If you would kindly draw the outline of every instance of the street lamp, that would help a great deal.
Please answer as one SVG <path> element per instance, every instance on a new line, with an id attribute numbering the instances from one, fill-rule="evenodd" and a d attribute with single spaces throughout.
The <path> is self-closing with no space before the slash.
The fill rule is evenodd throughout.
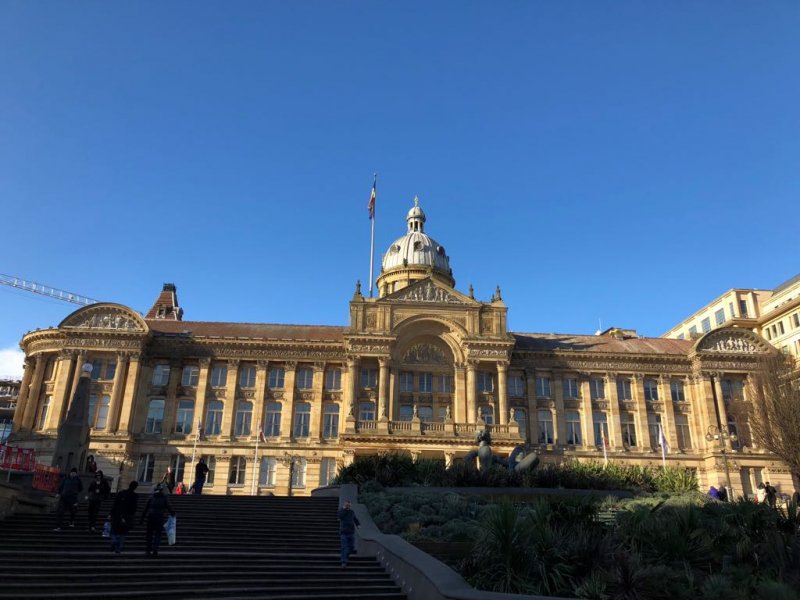
<path id="1" fill-rule="evenodd" d="M 705 437 L 708 442 L 719 441 L 721 451 L 723 458 L 727 484 L 731 500 L 735 499 L 735 496 L 731 481 L 725 441 L 737 442 L 738 437 L 735 433 L 731 433 L 728 429 L 721 429 L 710 424 Z"/>
<path id="2" fill-rule="evenodd" d="M 281 460 L 284 465 L 289 467 L 289 475 L 288 496 L 291 497 L 294 477 L 295 463 L 302 458 L 298 455 L 289 453 L 285 451 L 284 456 Z"/>

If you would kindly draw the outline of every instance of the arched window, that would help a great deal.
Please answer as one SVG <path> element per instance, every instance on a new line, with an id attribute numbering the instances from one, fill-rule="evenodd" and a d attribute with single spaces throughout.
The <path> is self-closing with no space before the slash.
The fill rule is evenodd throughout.
<path id="1" fill-rule="evenodd" d="M 161 433 L 162 429 L 165 403 L 164 399 L 152 399 L 149 403 L 145 427 L 145 433 L 152 434 Z"/>
<path id="2" fill-rule="evenodd" d="M 241 456 L 231 458 L 230 464 L 229 479 L 229 484 L 234 485 L 243 485 L 245 481 L 246 469 L 246 457 Z"/>
<path id="3" fill-rule="evenodd" d="M 208 403 L 206 418 L 205 433 L 208 435 L 219 435 L 221 431 L 221 425 L 224 406 L 222 401 L 215 400 Z"/>
<path id="4" fill-rule="evenodd" d="M 281 413 L 281 404 L 276 402 L 270 402 L 266 404 L 264 421 L 263 434 L 266 437 L 276 437 L 280 435 Z"/>
<path id="5" fill-rule="evenodd" d="M 244 401 L 239 402 L 236 414 L 234 435 L 242 437 L 245 436 L 249 436 L 251 432 L 251 428 L 253 408 L 253 403 Z"/>

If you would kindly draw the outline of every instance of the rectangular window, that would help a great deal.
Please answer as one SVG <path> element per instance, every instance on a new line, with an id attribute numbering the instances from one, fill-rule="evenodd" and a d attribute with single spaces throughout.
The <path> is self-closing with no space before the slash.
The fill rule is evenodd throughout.
<path id="1" fill-rule="evenodd" d="M 722 325 L 725 321 L 725 316 L 724 309 L 721 308 L 714 313 L 716 326 L 717 325 Z"/>
<path id="2" fill-rule="evenodd" d="M 102 360 L 97 359 L 97 360 L 92 361 L 92 366 L 91 379 L 95 381 L 101 379 L 103 363 Z"/>
<path id="3" fill-rule="evenodd" d="M 240 402 L 238 406 L 235 418 L 235 422 L 234 435 L 238 437 L 245 437 L 251 435 L 251 429 L 253 409 L 253 404 L 250 402 Z"/>
<path id="4" fill-rule="evenodd" d="M 377 369 L 366 368 L 362 368 L 360 374 L 360 380 L 361 388 L 373 388 L 377 387 L 378 373 Z"/>
<path id="5" fill-rule="evenodd" d="M 413 406 L 409 404 L 403 404 L 399 406 L 399 421 L 411 421 L 413 417 Z"/>
<path id="6" fill-rule="evenodd" d="M 295 438 L 302 438 L 309 437 L 311 405 L 308 403 L 300 403 L 296 405 L 295 411 L 294 428 L 293 434 Z"/>
<path id="7" fill-rule="evenodd" d="M 88 409 L 87 420 L 87 426 L 92 427 L 94 422 L 97 400 L 96 394 L 91 394 L 89 397 Z"/>
<path id="8" fill-rule="evenodd" d="M 106 364 L 105 379 L 109 380 L 113 380 L 116 374 L 116 370 L 117 364 L 115 360 L 109 360 Z"/>
<path id="9" fill-rule="evenodd" d="M 260 462 L 259 479 L 259 486 L 274 487 L 276 481 L 277 459 L 273 457 L 263 457 Z"/>
<path id="10" fill-rule="evenodd" d="M 477 379 L 478 391 L 484 393 L 490 392 L 494 391 L 494 377 L 493 373 L 484 371 L 477 371 Z"/>
<path id="11" fill-rule="evenodd" d="M 199 366 L 189 365 L 184 367 L 182 373 L 181 385 L 188 387 L 193 387 L 198 385 L 199 377 Z"/>
<path id="12" fill-rule="evenodd" d="M 265 408 L 265 412 L 263 434 L 266 437 L 276 437 L 280 436 L 281 415 L 281 404 L 276 402 L 269 402 Z"/>
<path id="13" fill-rule="evenodd" d="M 671 398 L 673 402 L 685 402 L 684 382 L 679 380 L 673 380 L 670 382 Z"/>
<path id="14" fill-rule="evenodd" d="M 550 377 L 536 377 L 536 394 L 537 398 L 551 398 L 551 392 Z"/>
<path id="15" fill-rule="evenodd" d="M 94 428 L 101 431 L 107 427 L 110 404 L 110 396 L 105 395 L 102 396 L 99 404 L 96 409 L 96 414 L 94 422 Z"/>
<path id="16" fill-rule="evenodd" d="M 187 435 L 191 433 L 194 416 L 194 401 L 190 399 L 184 399 L 179 401 L 176 413 L 176 420 L 175 433 Z"/>
<path id="17" fill-rule="evenodd" d="M 687 415 L 680 414 L 675 416 L 675 423 L 678 445 L 680 449 L 688 449 L 692 448 L 691 434 Z"/>
<path id="18" fill-rule="evenodd" d="M 694 325 L 689 328 L 689 332 L 690 336 L 695 336 L 698 332 L 697 327 Z"/>
<path id="19" fill-rule="evenodd" d="M 240 368 L 239 375 L 239 386 L 242 388 L 251 388 L 255 387 L 256 375 L 256 367 L 251 365 L 249 366 L 245 366 Z"/>
<path id="20" fill-rule="evenodd" d="M 552 444 L 554 439 L 553 434 L 553 418 L 552 413 L 548 410 L 539 410 L 538 413 L 539 437 L 539 444 Z"/>
<path id="21" fill-rule="evenodd" d="M 375 421 L 375 402 L 364 401 L 359 403 L 359 421 Z"/>
<path id="22" fill-rule="evenodd" d="M 481 405 L 479 409 L 481 419 L 483 420 L 486 425 L 490 425 L 494 424 L 494 416 L 493 407 L 488 405 Z"/>
<path id="23" fill-rule="evenodd" d="M 271 367 L 269 373 L 269 378 L 268 387 L 271 389 L 284 389 L 285 369 L 282 367 Z"/>
<path id="24" fill-rule="evenodd" d="M 304 367 L 303 368 L 299 368 L 296 372 L 295 384 L 297 389 L 305 390 L 312 389 L 313 385 L 313 368 Z"/>
<path id="25" fill-rule="evenodd" d="M 735 310 L 733 302 L 729 302 L 729 312 L 731 319 L 736 318 Z"/>
<path id="26" fill-rule="evenodd" d="M 799 328 L 800 326 L 800 313 L 794 313 L 792 316 L 792 320 L 794 328 Z"/>
<path id="27" fill-rule="evenodd" d="M 172 470 L 175 475 L 175 479 L 176 483 L 184 482 L 185 476 L 185 469 L 186 457 L 182 454 L 176 454 L 171 458 L 170 463 Z"/>
<path id="28" fill-rule="evenodd" d="M 623 444 L 629 447 L 636 447 L 637 445 L 634 418 L 632 413 L 621 413 L 621 431 Z"/>
<path id="29" fill-rule="evenodd" d="M 621 401 L 626 401 L 632 400 L 632 389 L 631 380 L 628 378 L 617 378 L 617 389 L 618 399 Z"/>
<path id="30" fill-rule="evenodd" d="M 152 399 L 149 404 L 144 433 L 151 434 L 161 433 L 162 431 L 165 403 L 164 399 Z"/>
<path id="31" fill-rule="evenodd" d="M 229 484 L 236 486 L 243 485 L 245 482 L 246 468 L 246 458 L 242 456 L 232 457 L 230 461 L 229 476 Z"/>
<path id="32" fill-rule="evenodd" d="M 678 334 L 676 339 L 681 340 L 685 339 L 685 337 L 683 333 L 679 333 L 681 334 Z"/>
<path id="33" fill-rule="evenodd" d="M 747 304 L 746 300 L 740 300 L 739 303 L 740 312 L 740 316 L 744 318 L 747 318 L 748 314 Z"/>
<path id="34" fill-rule="evenodd" d="M 205 431 L 206 435 L 219 435 L 221 431 L 221 426 L 224 404 L 220 401 L 215 400 L 208 403 L 206 414 L 206 418 Z"/>
<path id="35" fill-rule="evenodd" d="M 777 323 L 778 331 L 779 335 L 783 335 L 785 334 L 785 330 L 784 325 L 782 321 L 780 321 Z"/>
<path id="36" fill-rule="evenodd" d="M 52 400 L 51 396 L 46 396 L 39 410 L 36 429 L 40 431 L 44 429 L 46 425 Z"/>
<path id="37" fill-rule="evenodd" d="M 152 385 L 157 386 L 165 386 L 168 384 L 170 371 L 169 365 L 165 364 L 159 364 L 154 367 L 152 381 Z"/>
<path id="38" fill-rule="evenodd" d="M 293 460 L 293 464 L 291 480 L 291 486 L 293 489 L 305 487 L 306 475 L 306 461 L 303 459 Z"/>
<path id="39" fill-rule="evenodd" d="M 579 397 L 579 391 L 578 382 L 576 378 L 564 378 L 562 381 L 563 394 L 564 398 L 568 398 L 573 399 Z"/>
<path id="40" fill-rule="evenodd" d="M 337 466 L 335 458 L 322 458 L 320 469 L 320 486 L 329 486 L 334 480 L 337 473 Z"/>
<path id="41" fill-rule="evenodd" d="M 598 400 L 605 399 L 605 381 L 602 377 L 590 378 L 590 382 L 591 400 Z"/>
<path id="42" fill-rule="evenodd" d="M 566 429 L 567 445 L 576 445 L 576 446 L 581 444 L 581 425 L 580 414 L 576 411 L 568 411 L 566 414 Z"/>
<path id="43" fill-rule="evenodd" d="M 413 373 L 409 372 L 400 372 L 399 377 L 399 382 L 400 392 L 408 393 L 413 392 Z"/>
<path id="44" fill-rule="evenodd" d="M 711 328 L 710 318 L 706 317 L 701 320 L 701 328 L 704 333 L 710 332 Z"/>
<path id="45" fill-rule="evenodd" d="M 326 370 L 325 377 L 325 390 L 341 390 L 341 377 L 342 373 L 341 369 L 337 368 L 331 368 Z"/>
<path id="46" fill-rule="evenodd" d="M 437 381 L 438 391 L 442 393 L 452 393 L 453 389 L 453 377 L 449 375 L 443 375 L 437 375 Z"/>
<path id="47" fill-rule="evenodd" d="M 328 439 L 334 439 L 338 437 L 339 415 L 339 407 L 337 404 L 329 403 L 324 405 L 323 422 L 323 438 Z"/>
<path id="48" fill-rule="evenodd" d="M 525 381 L 523 376 L 518 374 L 513 374 L 508 377 L 507 384 L 507 389 L 509 397 L 523 397 L 525 394 Z"/>
<path id="49" fill-rule="evenodd" d="M 227 380 L 227 371 L 228 371 L 226 366 L 219 365 L 212 368 L 211 377 L 211 387 L 222 387 L 226 386 Z"/>
<path id="50" fill-rule="evenodd" d="M 517 423 L 519 430 L 520 437 L 525 441 L 527 437 L 527 412 L 525 409 L 515 408 L 513 414 L 513 420 Z"/>
<path id="51" fill-rule="evenodd" d="M 419 380 L 419 392 L 424 393 L 432 393 L 432 385 L 433 377 L 432 373 L 427 373 L 423 372 L 418 374 Z"/>
<path id="52" fill-rule="evenodd" d="M 657 380 L 650 378 L 645 378 L 643 383 L 644 397 L 646 401 L 658 401 L 659 398 L 658 393 L 658 384 Z"/>
<path id="53" fill-rule="evenodd" d="M 206 476 L 206 485 L 210 486 L 214 484 L 215 475 L 216 467 L 216 459 L 214 456 L 204 455 L 203 457 L 207 466 L 209 470 Z"/>
<path id="54" fill-rule="evenodd" d="M 660 448 L 659 441 L 660 440 L 659 433 L 661 425 L 661 415 L 659 414 L 648 413 L 647 417 L 648 421 L 648 429 L 650 437 L 651 448 Z"/>
<path id="55" fill-rule="evenodd" d="M 137 471 L 137 481 L 140 483 L 152 483 L 153 479 L 154 465 L 154 454 L 141 454 L 139 460 Z"/>
<path id="56" fill-rule="evenodd" d="M 433 410 L 431 406 L 426 405 L 418 407 L 418 416 L 421 421 L 427 423 L 433 421 Z"/>
<path id="57" fill-rule="evenodd" d="M 593 416 L 593 423 L 594 429 L 595 445 L 599 448 L 603 448 L 603 440 L 605 440 L 606 448 L 608 448 L 610 443 L 609 440 L 609 432 L 608 428 L 607 417 L 605 413 L 595 413 Z"/>

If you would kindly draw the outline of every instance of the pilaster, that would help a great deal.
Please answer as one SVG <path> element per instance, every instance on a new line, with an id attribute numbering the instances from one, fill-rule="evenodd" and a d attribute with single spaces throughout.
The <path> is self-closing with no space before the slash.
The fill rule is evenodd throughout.
<path id="1" fill-rule="evenodd" d="M 528 413 L 528 435 L 531 443 L 536 444 L 539 438 L 538 413 L 536 394 L 535 370 L 531 369 L 525 369 L 527 393 Z"/>
<path id="2" fill-rule="evenodd" d="M 640 374 L 632 374 L 631 381 L 632 394 L 635 408 L 635 412 L 634 416 L 636 429 L 640 439 L 640 446 L 644 452 L 652 449 L 652 443 L 650 437 L 647 414 L 647 409 L 643 394 L 643 376 Z"/>
<path id="3" fill-rule="evenodd" d="M 287 442 L 291 441 L 294 435 L 293 427 L 294 409 L 295 385 L 297 361 L 289 361 L 284 363 L 285 367 L 284 390 L 284 396 L 281 413 L 281 436 L 282 440 Z"/>
<path id="4" fill-rule="evenodd" d="M 23 429 L 31 429 L 26 426 L 25 410 L 29 410 L 30 386 L 35 366 L 43 359 L 40 354 L 39 357 L 25 357 L 24 362 L 24 370 L 12 426 L 14 432 Z M 31 402 L 34 406 L 33 410 L 35 411 L 38 398 Z"/>
<path id="5" fill-rule="evenodd" d="M 553 412 L 554 446 L 560 446 L 566 445 L 566 433 L 565 410 L 563 392 L 563 376 L 561 372 L 553 371 L 551 393 L 554 399 L 555 409 Z M 586 420 L 586 415 L 583 415 L 583 420 Z"/>
<path id="6" fill-rule="evenodd" d="M 452 406 L 452 418 L 459 423 L 465 423 L 468 421 L 467 414 L 465 393 L 466 389 L 465 379 L 466 375 L 466 370 L 463 363 L 456 363 L 454 366 L 453 399 Z"/>
<path id="7" fill-rule="evenodd" d="M 466 388 L 467 410 L 467 417 L 468 423 L 477 423 L 478 419 L 476 400 L 476 373 L 477 361 L 469 359 L 471 360 L 467 360 L 466 375 Z"/>
<path id="8" fill-rule="evenodd" d="M 663 401 L 664 409 L 664 415 L 662 418 L 662 426 L 665 430 L 669 446 L 672 452 L 679 452 L 679 447 L 677 437 L 677 425 L 675 421 L 675 413 L 674 404 L 672 400 L 670 386 L 670 377 L 662 374 L 659 378 L 659 398 Z"/>
<path id="9" fill-rule="evenodd" d="M 162 427 L 163 436 L 170 436 L 175 428 L 175 421 L 177 409 L 177 388 L 181 378 L 182 370 L 180 361 L 171 361 L 169 380 L 166 393 L 165 402 L 165 409 Z"/>
<path id="10" fill-rule="evenodd" d="M 109 417 L 107 431 L 112 432 L 116 432 L 119 424 L 121 406 L 125 384 L 124 384 L 128 366 L 128 355 L 124 353 L 118 353 L 116 357 L 116 369 L 112 386 L 112 390 L 109 411 Z"/>
<path id="11" fill-rule="evenodd" d="M 498 361 L 496 365 L 497 370 L 498 390 L 498 422 L 502 425 L 508 424 L 508 419 L 509 415 L 508 410 L 507 387 L 507 372 L 508 362 L 504 361 Z"/>
<path id="12" fill-rule="evenodd" d="M 253 411 L 253 427 L 252 432 L 253 436 L 258 436 L 259 432 L 263 431 L 264 410 L 266 401 L 266 389 L 269 361 L 265 360 L 259 360 L 256 364 L 256 382 Z"/>
<path id="13" fill-rule="evenodd" d="M 69 393 L 71 389 L 72 373 L 75 368 L 77 357 L 73 351 L 66 350 L 60 353 L 57 363 L 57 370 L 56 381 L 49 415 L 43 429 L 48 430 L 56 429 L 61 422 L 61 415 L 65 414 L 69 399 Z"/>
<path id="14" fill-rule="evenodd" d="M 42 394 L 41 394 L 43 378 L 47 360 L 45 356 L 39 355 L 31 378 L 30 387 L 28 394 L 28 402 L 26 402 L 25 412 L 23 414 L 23 420 L 22 427 L 26 430 L 31 430 L 35 416 L 36 407 L 42 400 Z"/>
<path id="15" fill-rule="evenodd" d="M 594 450 L 596 447 L 593 428 L 593 411 L 590 388 L 589 377 L 587 373 L 581 373 L 578 379 L 580 386 L 580 401 L 582 417 L 581 421 L 582 425 L 583 448 Z"/>
<path id="16" fill-rule="evenodd" d="M 128 434 L 133 433 L 131 428 L 135 410 L 135 400 L 137 396 L 141 371 L 141 356 L 137 353 L 130 356 L 121 408 L 119 418 L 119 423 L 117 429 L 117 433 Z"/>
<path id="17" fill-rule="evenodd" d="M 225 398 L 220 433 L 220 440 L 227 440 L 231 439 L 233 426 L 233 417 L 238 402 L 237 397 L 238 369 L 239 363 L 239 359 L 229 359 L 227 362 L 227 368 L 225 394 Z"/>
<path id="18" fill-rule="evenodd" d="M 325 368 L 325 362 L 315 362 L 313 366 L 313 375 L 312 388 L 313 398 L 311 402 L 311 408 L 309 430 L 309 439 L 321 439 L 322 435 L 322 419 L 323 391 Z"/>
<path id="19" fill-rule="evenodd" d="M 196 389 L 195 406 L 195 423 L 192 424 L 192 431 L 199 435 L 203 435 L 206 416 L 205 414 L 206 400 L 208 392 L 208 385 L 211 361 L 210 358 L 200 358 L 198 361 L 199 370 L 198 375 L 198 381 Z"/>
<path id="20" fill-rule="evenodd" d="M 609 373 L 604 376 L 605 393 L 609 406 L 609 433 L 611 438 L 610 443 L 612 448 L 619 450 L 624 449 L 623 436 L 622 438 L 621 412 L 614 373 Z"/>

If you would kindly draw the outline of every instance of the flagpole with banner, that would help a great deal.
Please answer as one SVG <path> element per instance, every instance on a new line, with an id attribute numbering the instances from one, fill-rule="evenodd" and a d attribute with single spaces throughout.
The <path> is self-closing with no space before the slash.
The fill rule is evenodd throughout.
<path id="1" fill-rule="evenodd" d="M 253 469 L 252 481 L 251 488 L 251 495 L 256 496 L 257 473 L 258 463 L 258 448 L 260 439 L 263 435 L 263 429 L 259 426 L 258 434 L 256 438 Z"/>
<path id="2" fill-rule="evenodd" d="M 604 432 L 604 428 L 601 423 L 600 430 L 602 447 L 604 459 L 604 464 L 603 468 L 605 469 L 608 465 L 608 457 L 607 444 L 606 437 Z"/>
<path id="3" fill-rule="evenodd" d="M 370 299 L 373 295 L 373 290 L 374 280 L 373 276 L 374 268 L 374 252 L 375 230 L 375 215 L 376 193 L 376 185 L 377 175 L 375 172 L 374 176 L 372 189 L 368 205 L 369 218 L 371 221 L 371 245 L 370 260 L 369 291 Z"/>
<path id="4" fill-rule="evenodd" d="M 666 456 L 669 450 L 668 443 L 664 434 L 663 429 L 661 423 L 659 423 L 659 444 L 661 448 L 662 458 L 662 468 L 666 469 Z"/>

